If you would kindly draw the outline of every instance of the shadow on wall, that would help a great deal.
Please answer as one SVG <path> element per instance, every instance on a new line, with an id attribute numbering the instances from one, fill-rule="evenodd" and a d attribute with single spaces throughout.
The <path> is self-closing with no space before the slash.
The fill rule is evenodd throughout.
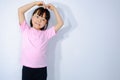
<path id="1" fill-rule="evenodd" d="M 62 64 L 61 66 L 62 56 L 62 52 L 61 54 L 62 50 L 62 46 L 61 45 L 63 40 L 64 40 L 69 37 L 69 33 L 74 30 L 77 26 L 77 23 L 72 13 L 72 12 L 68 6 L 54 2 L 55 3 L 51 3 L 54 4 L 56 6 L 61 15 L 63 20 L 64 20 L 64 25 L 61 30 L 58 31 L 56 36 L 49 41 L 47 54 L 48 56 L 48 60 L 47 58 L 48 64 L 48 80 L 61 80 L 61 74 L 60 76 L 61 72 L 61 68 Z M 49 22 L 50 27 L 51 26 L 55 24 L 55 17 L 52 11 L 51 14 L 51 18 Z"/>

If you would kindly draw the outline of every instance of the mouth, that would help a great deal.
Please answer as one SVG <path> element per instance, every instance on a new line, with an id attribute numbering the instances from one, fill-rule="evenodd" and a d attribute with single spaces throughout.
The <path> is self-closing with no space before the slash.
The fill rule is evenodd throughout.
<path id="1" fill-rule="evenodd" d="M 36 25 L 40 26 L 40 23 L 35 22 Z"/>
<path id="2" fill-rule="evenodd" d="M 40 23 L 35 22 L 35 23 L 37 26 L 41 26 Z"/>

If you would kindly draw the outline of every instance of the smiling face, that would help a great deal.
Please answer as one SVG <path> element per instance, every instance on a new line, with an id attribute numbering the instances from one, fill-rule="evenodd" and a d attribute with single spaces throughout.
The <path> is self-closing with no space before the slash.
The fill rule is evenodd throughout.
<path id="1" fill-rule="evenodd" d="M 47 22 L 46 18 L 45 20 L 46 14 L 44 12 L 43 15 L 39 16 L 38 13 L 39 12 L 35 13 L 32 17 L 32 23 L 34 28 L 40 30 L 38 29 L 42 29 L 44 26 L 45 28 L 45 26 Z"/>
<path id="2" fill-rule="evenodd" d="M 46 30 L 48 25 L 48 22 L 50 18 L 50 12 L 48 11 L 49 10 L 42 7 L 40 7 L 38 8 L 34 11 L 31 19 L 30 22 L 31 27 L 32 27 L 39 30 Z"/>

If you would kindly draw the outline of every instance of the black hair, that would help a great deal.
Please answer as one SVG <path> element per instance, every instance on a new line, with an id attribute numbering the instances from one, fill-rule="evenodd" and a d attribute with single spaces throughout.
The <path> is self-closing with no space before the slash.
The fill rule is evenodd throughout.
<path id="1" fill-rule="evenodd" d="M 39 16 L 43 16 L 44 12 L 45 14 L 45 18 L 47 21 L 46 25 L 42 28 L 39 29 L 42 30 L 46 30 L 48 26 L 48 22 L 50 18 L 50 12 L 48 11 L 49 10 L 42 7 L 40 7 L 36 9 L 35 10 L 32 15 L 33 16 L 36 12 Z M 31 18 L 30 23 L 31 27 L 33 27 L 32 20 Z"/>

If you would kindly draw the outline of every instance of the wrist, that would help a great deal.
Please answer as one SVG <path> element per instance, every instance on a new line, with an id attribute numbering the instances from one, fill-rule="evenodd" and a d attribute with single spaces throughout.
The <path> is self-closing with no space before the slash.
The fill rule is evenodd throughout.
<path id="1" fill-rule="evenodd" d="M 54 6 L 53 11 L 56 11 L 58 9 L 55 7 Z"/>
<path id="2" fill-rule="evenodd" d="M 34 5 L 38 5 L 36 0 L 35 2 L 33 2 Z"/>

